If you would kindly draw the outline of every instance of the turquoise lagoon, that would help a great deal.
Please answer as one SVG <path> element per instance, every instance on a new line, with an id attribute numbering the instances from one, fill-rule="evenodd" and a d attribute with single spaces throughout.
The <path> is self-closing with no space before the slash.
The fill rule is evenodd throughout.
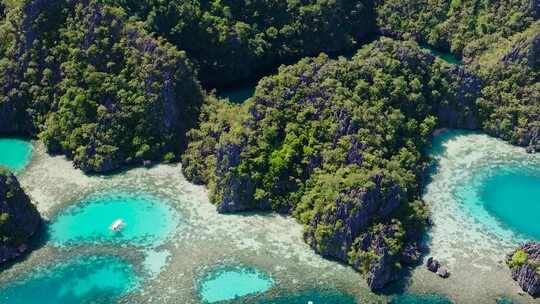
<path id="1" fill-rule="evenodd" d="M 147 194 L 134 192 L 110 192 L 91 196 L 65 209 L 53 219 L 49 229 L 49 237 L 57 246 L 85 243 L 91 244 L 106 243 L 118 244 L 127 242 L 133 245 L 148 246 L 157 246 L 171 237 L 179 221 L 179 216 L 175 210 L 157 198 Z M 118 219 L 124 220 L 125 226 L 119 233 L 113 231 L 108 227 Z"/>
<path id="2" fill-rule="evenodd" d="M 517 166 L 504 166 L 493 170 L 486 170 L 487 172 L 480 171 L 476 176 L 480 180 L 478 184 L 482 185 L 479 191 L 479 198 L 488 212 L 498 219 L 502 223 L 507 226 L 528 237 L 535 239 L 540 239 L 540 225 L 538 219 L 540 212 L 540 172 L 539 168 L 532 168 Z"/>
<path id="3" fill-rule="evenodd" d="M 81 256 L 50 267 L 43 267 L 29 275 L 0 289 L 0 299 L 2 303 L 19 304 L 42 303 L 61 304 L 96 303 L 113 303 L 123 295 L 134 289 L 137 285 L 138 279 L 130 264 L 117 257 L 109 256 Z"/>
<path id="4" fill-rule="evenodd" d="M 454 192 L 456 199 L 470 216 L 485 225 L 491 231 L 505 237 L 510 236 L 504 231 L 511 232 L 524 238 L 540 239 L 540 225 L 538 225 L 538 214 L 540 214 L 540 167 L 536 165 L 531 166 L 510 161 L 506 163 L 502 163 L 487 165 L 473 169 L 471 176 L 456 185 Z"/>
<path id="5" fill-rule="evenodd" d="M 237 299 L 244 296 L 257 294 L 265 292 L 271 288 L 274 282 L 268 275 L 252 267 L 238 266 L 224 266 L 216 269 L 203 276 L 199 284 L 199 295 L 204 303 L 214 303 L 222 301 Z"/>
<path id="6" fill-rule="evenodd" d="M 3 166 L 15 172 L 19 172 L 24 169 L 29 162 L 32 154 L 32 144 L 28 141 L 19 139 L 9 138 L 0 138 L 0 166 Z"/>

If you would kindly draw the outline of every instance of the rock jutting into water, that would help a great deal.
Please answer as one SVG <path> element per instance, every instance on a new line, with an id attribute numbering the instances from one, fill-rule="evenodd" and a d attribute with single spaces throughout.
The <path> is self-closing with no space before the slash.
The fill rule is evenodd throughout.
<path id="1" fill-rule="evenodd" d="M 20 186 L 15 176 L 6 169 L 0 167 L 0 264 L 13 259 L 19 256 L 28 250 L 29 246 L 28 242 L 40 227 L 41 222 L 41 218 L 37 210 Z"/>
<path id="2" fill-rule="evenodd" d="M 524 291 L 533 296 L 540 296 L 540 242 L 528 242 L 517 249 L 508 255 L 506 261 L 507 265 L 510 266 L 512 278 L 517 281 L 520 286 Z"/>
<path id="3" fill-rule="evenodd" d="M 201 127 L 190 134 L 192 140 L 184 158 L 183 169 L 188 179 L 209 185 L 211 199 L 221 213 L 255 210 L 271 210 L 295 216 L 305 227 L 304 239 L 320 255 L 348 263 L 365 275 L 370 288 L 379 289 L 398 278 L 420 259 L 419 238 L 428 223 L 425 206 L 418 198 L 427 162 L 422 156 L 428 145 L 431 132 L 437 127 L 475 129 L 480 127 L 475 102 L 480 94 L 481 87 L 479 79 L 460 66 L 447 65 L 413 43 L 382 39 L 361 50 L 350 60 L 332 60 L 325 56 L 304 60 L 295 65 L 281 69 L 278 75 L 265 78 L 259 83 L 255 96 L 241 106 L 213 103 L 203 111 Z M 378 115 L 391 115 L 395 121 L 379 125 Z M 391 99 L 380 99 L 380 91 L 393 91 Z M 374 80 L 376 73 L 385 74 L 384 80 Z M 228 111 L 242 113 L 229 119 Z M 408 87 L 407 81 L 416 83 Z"/>

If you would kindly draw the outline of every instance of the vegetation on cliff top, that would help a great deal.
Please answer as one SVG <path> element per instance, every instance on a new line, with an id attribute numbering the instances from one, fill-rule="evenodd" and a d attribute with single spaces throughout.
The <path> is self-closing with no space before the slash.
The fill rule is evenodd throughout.
<path id="1" fill-rule="evenodd" d="M 3 63 L 0 68 L 3 103 L 16 105 L 14 111 L 18 111 L 17 122 L 23 116 L 30 122 L 51 153 L 64 153 L 74 160 L 75 165 L 86 171 L 108 171 L 116 169 L 127 163 L 140 163 L 144 160 L 175 160 L 185 144 L 185 134 L 195 123 L 204 96 L 195 78 L 192 67 L 185 54 L 162 39 L 154 38 L 143 29 L 142 24 L 130 21 L 122 9 L 103 5 L 96 1 L 71 2 L 57 1 L 50 3 L 35 1 L 11 10 L 0 32 L 7 43 L 3 45 Z"/>
<path id="2" fill-rule="evenodd" d="M 527 29 L 540 15 L 540 4 L 533 0 L 501 1 L 475 0 L 437 0 L 428 2 L 421 0 L 406 0 L 391 1 L 377 0 L 376 8 L 378 19 L 378 25 L 384 33 L 400 36 L 410 36 L 423 42 L 441 49 L 469 58 L 473 58 L 494 45 L 500 40 Z"/>

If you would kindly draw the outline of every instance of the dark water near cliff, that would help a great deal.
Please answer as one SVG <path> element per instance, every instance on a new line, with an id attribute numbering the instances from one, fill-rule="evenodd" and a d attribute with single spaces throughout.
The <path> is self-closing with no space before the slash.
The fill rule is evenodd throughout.
<path id="1" fill-rule="evenodd" d="M 230 102 L 240 104 L 238 103 L 242 103 L 254 95 L 255 91 L 256 84 L 251 84 L 242 87 L 238 87 L 230 89 L 226 89 L 218 93 L 217 96 L 224 99 L 228 99 Z"/>

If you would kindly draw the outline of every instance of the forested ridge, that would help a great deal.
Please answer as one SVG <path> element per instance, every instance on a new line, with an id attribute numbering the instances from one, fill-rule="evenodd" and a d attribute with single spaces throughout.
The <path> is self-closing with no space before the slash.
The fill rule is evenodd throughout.
<path id="1" fill-rule="evenodd" d="M 367 276 L 369 287 L 377 289 L 396 279 L 420 257 L 419 237 L 428 224 L 429 212 L 419 197 L 430 161 L 426 154 L 435 128 L 461 128 L 482 130 L 534 152 L 540 149 L 540 33 L 540 1 L 534 0 L 371 1 L 367 0 L 186 0 L 159 1 L 103 0 L 3 0 L 0 13 L 0 133 L 39 137 L 50 152 L 64 154 L 85 172 L 109 172 L 125 166 L 150 161 L 182 161 L 182 171 L 191 182 L 209 185 L 211 200 L 221 212 L 264 209 L 292 215 L 305 226 L 305 240 L 317 253 L 348 263 Z M 251 78 L 272 67 L 307 56 L 295 64 L 280 67 L 278 73 L 261 79 L 253 97 L 240 106 L 231 104 L 206 91 Z M 429 45 L 463 59 L 462 64 L 451 65 L 432 56 L 419 45 Z M 358 49 L 353 59 L 331 59 L 321 52 L 336 54 Z M 373 35 L 390 36 L 369 43 Z"/>
<path id="2" fill-rule="evenodd" d="M 180 49 L 185 50 L 189 57 L 199 66 L 199 78 L 203 83 L 212 87 L 230 84 L 243 80 L 282 62 L 308 55 L 316 55 L 321 52 L 340 52 L 357 48 L 370 35 L 376 32 L 374 6 L 371 0 L 339 0 L 335 1 L 321 0 L 313 1 L 253 0 L 244 1 L 228 0 L 213 0 L 209 1 L 187 0 L 160 1 L 152 0 L 139 1 L 117 0 L 116 3 L 127 9 L 130 14 L 135 15 L 145 22 L 148 29 L 164 37 Z"/>
<path id="3" fill-rule="evenodd" d="M 359 51 L 352 60 L 333 60 L 324 55 L 315 58 L 305 59 L 294 65 L 282 68 L 277 75 L 263 79 L 258 86 L 255 96 L 240 107 L 213 100 L 204 107 L 201 127 L 189 133 L 191 143 L 184 156 L 183 170 L 190 180 L 209 184 L 211 198 L 221 212 L 261 209 L 290 213 L 305 225 L 305 239 L 318 253 L 350 264 L 367 276 L 370 287 L 376 289 L 395 279 L 401 269 L 416 262 L 419 256 L 419 237 L 427 223 L 428 212 L 419 198 L 423 176 L 428 164 L 426 152 L 433 130 L 438 127 L 478 128 L 473 105 L 481 90 L 475 79 L 460 67 L 454 67 L 436 59 L 413 43 L 403 43 L 383 39 Z M 233 116 L 222 115 L 236 108 L 241 113 Z"/>

